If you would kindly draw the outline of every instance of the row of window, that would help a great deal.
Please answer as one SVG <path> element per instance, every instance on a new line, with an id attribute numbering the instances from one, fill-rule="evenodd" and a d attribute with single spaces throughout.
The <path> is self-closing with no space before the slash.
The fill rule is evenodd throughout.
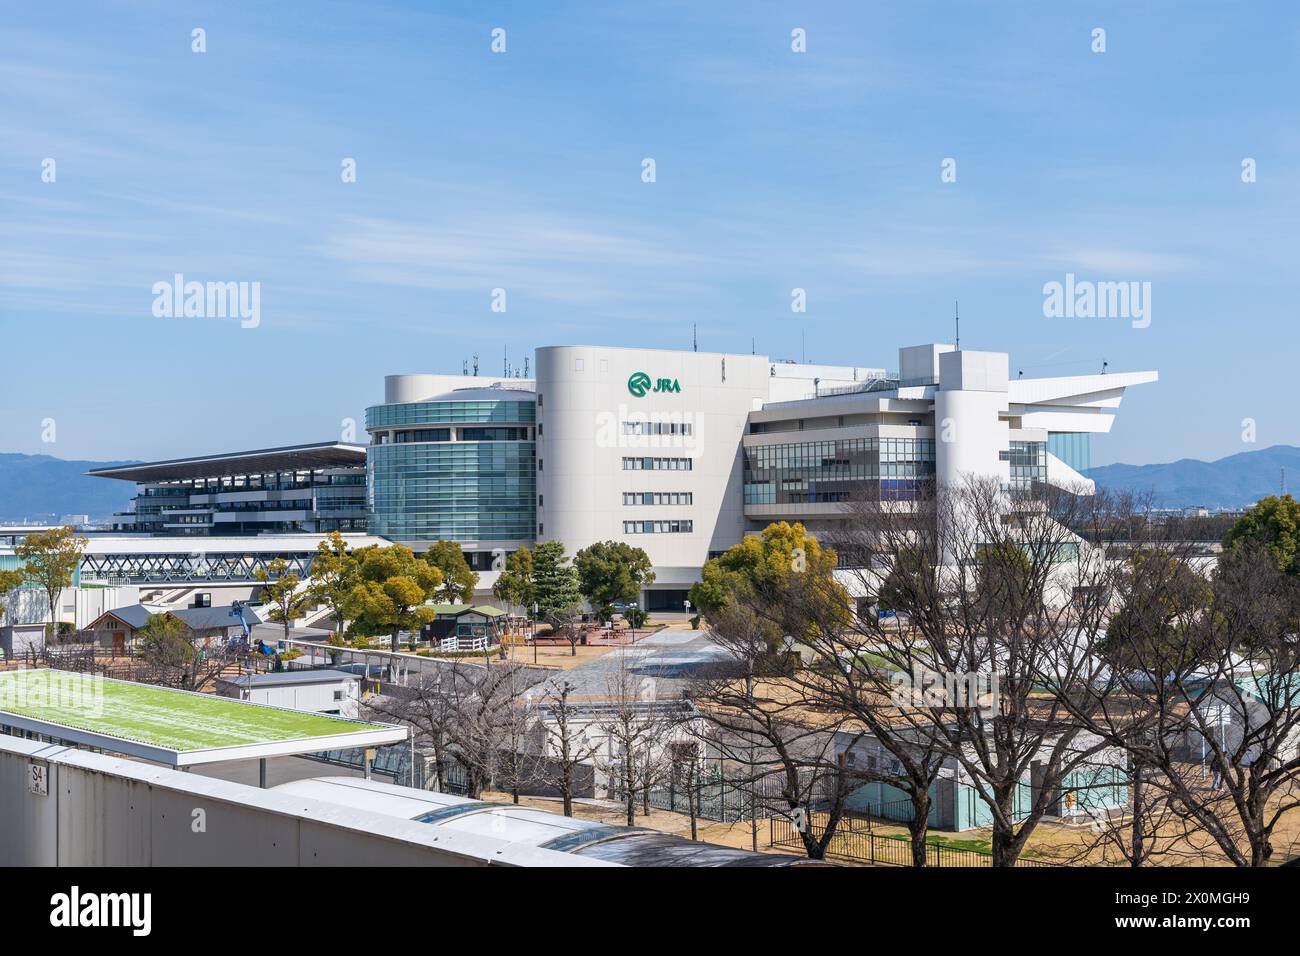
<path id="1" fill-rule="evenodd" d="M 693 505 L 693 493 L 689 492 L 623 492 L 623 505 L 628 506 L 655 505 Z"/>
<path id="2" fill-rule="evenodd" d="M 691 533 L 693 529 L 693 521 L 689 519 L 681 520 L 647 521 L 623 521 L 624 534 L 679 533 Z"/>
<path id="3" fill-rule="evenodd" d="M 460 441 L 468 442 L 513 441 L 528 441 L 531 437 L 528 427 L 518 427 L 504 426 L 498 427 L 473 426 L 457 429 Z M 450 442 L 452 438 L 452 428 L 400 429 L 392 433 L 391 440 L 387 433 L 380 432 L 375 435 L 373 444 L 436 442 Z"/>
<path id="4" fill-rule="evenodd" d="M 623 465 L 623 470 L 661 470 L 688 471 L 692 470 L 693 462 L 691 458 L 645 457 L 625 457 L 622 459 Z"/>
<path id="5" fill-rule="evenodd" d="M 367 429 L 391 426 L 453 423 L 530 423 L 535 421 L 535 406 L 531 400 L 522 401 L 501 400 L 497 401 L 459 401 L 400 403 L 367 407 L 366 414 Z"/>
<path id="6" fill-rule="evenodd" d="M 934 439 L 888 438 L 863 438 L 757 446 L 745 448 L 746 467 L 755 470 L 766 468 L 814 467 L 844 470 L 858 472 L 857 477 L 878 477 L 870 473 L 880 465 L 902 462 L 935 462 L 935 443 Z"/>
<path id="7" fill-rule="evenodd" d="M 158 485 L 137 484 L 137 497 L 181 497 L 191 494 L 199 495 L 217 493 L 271 490 L 289 490 L 308 489 L 331 485 L 350 485 L 365 484 L 365 476 L 360 466 L 354 469 L 339 469 L 335 471 L 276 473 L 176 480 Z"/>
<path id="8" fill-rule="evenodd" d="M 884 500 L 914 500 L 935 474 L 935 443 L 933 439 L 887 438 L 863 438 L 750 447 L 745 449 L 744 468 L 744 500 L 746 504 L 792 504 L 844 502 L 859 494 Z"/>
<path id="9" fill-rule="evenodd" d="M 693 425 L 687 422 L 631 421 L 623 421 L 623 435 L 650 435 L 689 436 L 693 435 Z"/>
<path id="10" fill-rule="evenodd" d="M 393 434 L 392 441 L 396 443 L 425 442 L 445 442 L 450 441 L 452 431 L 448 428 L 436 428 L 432 429 L 400 430 Z M 386 443 L 387 436 L 382 433 L 376 436 L 376 444 L 382 444 Z"/>
<path id="11" fill-rule="evenodd" d="M 808 482 L 796 488 L 784 483 L 779 489 L 773 482 L 752 482 L 744 485 L 744 504 L 749 505 L 832 503 L 846 503 L 856 499 L 887 501 L 914 501 L 924 498 L 933 487 L 933 476 L 921 478 L 857 479 L 828 486 L 824 483 Z"/>

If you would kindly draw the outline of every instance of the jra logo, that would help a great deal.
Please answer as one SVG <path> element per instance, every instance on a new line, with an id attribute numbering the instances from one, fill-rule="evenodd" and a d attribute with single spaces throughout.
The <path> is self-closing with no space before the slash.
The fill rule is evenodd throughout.
<path id="1" fill-rule="evenodd" d="M 628 391 L 636 397 L 643 397 L 649 392 L 662 393 L 681 393 L 681 388 L 678 379 L 660 378 L 653 382 L 645 372 L 634 372 L 628 380 Z"/>

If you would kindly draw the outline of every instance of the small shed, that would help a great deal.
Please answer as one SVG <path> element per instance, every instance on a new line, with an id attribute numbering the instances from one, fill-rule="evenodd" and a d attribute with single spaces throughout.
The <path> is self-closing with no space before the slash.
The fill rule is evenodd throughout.
<path id="1" fill-rule="evenodd" d="M 218 679 L 215 683 L 218 695 L 230 698 L 296 710 L 353 718 L 357 717 L 360 688 L 360 675 L 333 669 L 322 669 L 250 674 Z"/>
<path id="2" fill-rule="evenodd" d="M 436 616 L 433 621 L 423 627 L 421 635 L 424 640 L 440 642 L 456 639 L 461 649 L 475 649 L 499 643 L 509 617 L 505 611 L 489 605 L 472 605 L 440 604 L 432 606 Z"/>

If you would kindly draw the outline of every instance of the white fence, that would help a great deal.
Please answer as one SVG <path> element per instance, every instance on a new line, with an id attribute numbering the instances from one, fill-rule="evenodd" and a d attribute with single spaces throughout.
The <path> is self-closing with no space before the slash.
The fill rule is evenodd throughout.
<path id="1" fill-rule="evenodd" d="M 484 651 L 491 645 L 486 637 L 453 636 L 444 637 L 440 642 L 440 651 L 445 652 L 470 651 Z"/>

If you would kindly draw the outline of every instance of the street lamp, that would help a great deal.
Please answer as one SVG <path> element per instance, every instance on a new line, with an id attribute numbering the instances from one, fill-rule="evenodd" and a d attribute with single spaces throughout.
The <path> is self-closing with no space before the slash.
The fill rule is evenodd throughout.
<path id="1" fill-rule="evenodd" d="M 537 644 L 536 621 L 539 610 L 538 602 L 534 602 L 533 607 L 533 611 L 531 627 L 532 635 L 532 641 L 534 649 L 534 663 L 537 664 L 538 655 Z"/>
<path id="2" fill-rule="evenodd" d="M 630 642 L 634 644 L 636 635 L 636 627 L 635 622 L 637 618 L 638 608 L 638 603 L 634 601 L 630 603 L 630 608 L 632 615 L 629 621 L 631 628 Z"/>

